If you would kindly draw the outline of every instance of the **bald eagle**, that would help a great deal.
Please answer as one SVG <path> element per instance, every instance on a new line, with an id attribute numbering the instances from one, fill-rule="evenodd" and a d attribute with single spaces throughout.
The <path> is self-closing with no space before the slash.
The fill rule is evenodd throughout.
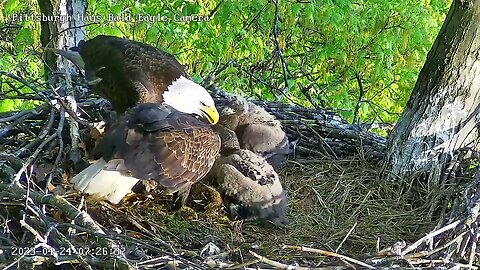
<path id="1" fill-rule="evenodd" d="M 52 49 L 76 63 L 78 67 L 85 70 L 86 78 L 93 91 L 110 101 L 115 110 L 120 113 L 124 113 L 109 130 L 96 149 L 96 156 L 100 159 L 71 179 L 76 189 L 117 204 L 132 188 L 140 180 L 153 179 L 169 189 L 182 195 L 184 204 L 192 184 L 202 179 L 212 166 L 218 153 L 220 145 L 219 139 L 209 125 L 218 123 L 219 115 L 211 96 L 203 87 L 190 80 L 182 65 L 171 55 L 146 44 L 111 36 L 99 36 L 87 41 L 81 41 L 76 49 L 69 51 Z"/>
<path id="2" fill-rule="evenodd" d="M 144 103 L 169 103 L 168 100 L 177 99 L 177 105 L 169 104 L 181 111 L 186 111 L 178 106 L 189 106 L 188 102 L 177 98 L 181 96 L 188 97 L 192 95 L 208 95 L 205 89 L 191 80 L 184 68 L 172 55 L 147 44 L 112 36 L 99 35 L 92 39 L 85 41 L 80 41 L 77 47 L 69 51 L 48 48 L 55 52 L 66 57 L 75 63 L 80 68 L 85 70 L 87 82 L 94 92 L 110 101 L 115 111 L 122 113 L 137 104 Z M 201 109 L 212 123 L 218 121 L 218 113 L 213 104 L 204 103 Z M 185 90 L 189 93 L 184 95 Z"/>
<path id="3" fill-rule="evenodd" d="M 190 190 L 191 185 L 200 180 L 209 172 L 217 157 L 220 147 L 220 138 L 212 129 L 209 124 L 188 113 L 181 112 L 171 106 L 152 103 L 143 103 L 127 111 L 124 116 L 120 118 L 96 148 L 96 155 L 102 157 L 70 180 L 76 189 L 100 199 L 107 200 L 115 204 L 119 203 L 126 194 L 130 192 L 134 185 L 140 180 L 153 179 L 173 192 L 178 192 L 183 198 L 182 203 L 184 204 Z"/>

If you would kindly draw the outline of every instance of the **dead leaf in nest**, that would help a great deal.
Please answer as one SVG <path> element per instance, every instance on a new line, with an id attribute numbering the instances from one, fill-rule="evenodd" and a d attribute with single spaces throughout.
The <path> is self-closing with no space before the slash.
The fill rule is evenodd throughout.
<path id="1" fill-rule="evenodd" d="M 138 239 L 142 239 L 144 236 L 144 234 L 140 233 L 135 231 L 129 230 L 127 233 L 128 236 L 133 237 Z"/>
<path id="2" fill-rule="evenodd" d="M 59 223 L 65 223 L 65 221 L 62 216 L 62 211 L 54 209 L 52 212 L 52 217 Z"/>
<path id="3" fill-rule="evenodd" d="M 70 179 L 71 177 L 65 172 L 64 171 L 61 175 L 62 179 L 62 182 L 65 183 L 70 183 Z"/>
<path id="4" fill-rule="evenodd" d="M 106 124 L 104 121 L 100 121 L 93 124 L 93 128 L 90 131 L 90 136 L 97 141 L 103 138 L 105 131 Z"/>
<path id="5" fill-rule="evenodd" d="M 55 195 L 62 195 L 66 193 L 67 192 L 65 188 L 63 186 L 59 185 L 56 186 L 50 183 L 47 187 L 50 192 Z"/>
<path id="6" fill-rule="evenodd" d="M 48 183 L 47 186 L 48 191 L 51 192 L 54 190 L 55 190 L 55 185 L 54 185 L 50 183 Z"/>
<path id="7" fill-rule="evenodd" d="M 78 144 L 78 148 L 82 150 L 85 154 L 85 156 L 90 157 L 91 159 L 93 150 L 103 138 L 105 132 L 106 124 L 104 121 L 93 123 L 93 127 L 91 128 L 86 128 L 82 129 L 79 131 L 80 135 L 80 139 Z"/>

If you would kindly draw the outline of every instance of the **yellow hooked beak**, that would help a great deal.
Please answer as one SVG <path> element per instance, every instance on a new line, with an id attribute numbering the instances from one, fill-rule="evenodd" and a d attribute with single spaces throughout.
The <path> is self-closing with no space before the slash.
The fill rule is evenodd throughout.
<path id="1" fill-rule="evenodd" d="M 201 106 L 200 109 L 202 112 L 204 117 L 208 120 L 210 124 L 214 125 L 218 122 L 219 118 L 219 114 L 215 106 L 207 107 L 209 106 Z"/>

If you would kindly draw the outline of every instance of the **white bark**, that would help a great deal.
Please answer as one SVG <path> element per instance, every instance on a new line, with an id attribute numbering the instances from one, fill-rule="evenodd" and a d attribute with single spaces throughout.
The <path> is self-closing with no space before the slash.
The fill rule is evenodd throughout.
<path id="1" fill-rule="evenodd" d="M 76 46 L 80 40 L 84 40 L 86 35 L 84 26 L 82 27 L 85 23 L 78 19 L 85 17 L 85 15 L 87 4 L 85 0 L 60 0 L 59 5 L 59 15 L 63 18 L 68 18 L 65 20 L 61 20 L 58 25 L 59 33 L 57 48 L 64 49 L 68 49 Z M 64 57 L 59 57 L 57 61 L 59 70 L 64 72 L 66 77 L 65 77 L 67 89 L 66 89 L 65 94 L 66 100 L 72 113 L 77 114 L 77 104 L 75 99 L 74 90 L 71 79 L 70 74 L 78 74 L 78 71 L 75 65 Z M 77 121 L 71 118 L 69 122 L 70 130 L 70 135 L 72 143 L 71 149 L 75 151 L 78 147 L 79 133 L 79 127 Z M 69 117 L 68 113 L 65 117 Z"/>
<path id="2" fill-rule="evenodd" d="M 480 96 L 480 0 L 472 0 L 468 1 L 454 0 L 449 13 L 421 71 L 411 97 L 402 115 L 389 139 L 386 163 L 386 169 L 391 179 L 395 176 L 407 177 L 417 173 L 428 173 L 428 178 L 437 182 L 449 173 L 449 168 L 454 166 L 459 150 L 466 147 L 479 150 Z"/>

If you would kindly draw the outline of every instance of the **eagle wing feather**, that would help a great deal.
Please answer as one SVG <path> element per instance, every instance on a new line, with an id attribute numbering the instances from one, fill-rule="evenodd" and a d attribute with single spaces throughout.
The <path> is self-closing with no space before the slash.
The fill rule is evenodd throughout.
<path id="1" fill-rule="evenodd" d="M 97 152 L 107 160 L 114 159 L 122 160 L 127 173 L 138 179 L 154 179 L 172 192 L 181 192 L 185 199 L 191 185 L 200 180 L 206 175 L 213 165 L 220 149 L 220 138 L 213 131 L 209 125 L 187 114 L 181 113 L 172 109 L 165 111 L 165 106 L 154 104 L 141 104 L 134 108 L 131 113 L 127 112 L 126 117 L 106 135 L 103 141 L 99 144 Z"/>
<path id="2" fill-rule="evenodd" d="M 177 61 L 173 55 L 162 51 L 152 46 L 142 43 L 111 36 L 100 35 L 79 45 L 79 52 L 85 64 L 86 75 L 88 80 L 96 82 L 91 87 L 97 93 L 111 102 L 116 111 L 123 112 L 139 103 L 156 102 L 163 102 L 162 94 L 172 82 L 182 76 L 189 78 L 183 66 Z"/>

